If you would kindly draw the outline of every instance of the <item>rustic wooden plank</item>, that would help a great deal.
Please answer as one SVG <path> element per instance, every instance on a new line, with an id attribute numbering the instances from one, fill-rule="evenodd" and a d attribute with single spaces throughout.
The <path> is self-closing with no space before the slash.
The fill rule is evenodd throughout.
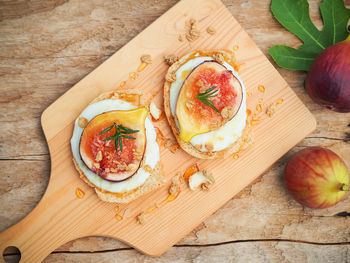
<path id="1" fill-rule="evenodd" d="M 202 221 L 209 216 L 258 176 L 286 152 L 315 128 L 315 119 L 301 102 L 240 26 L 221 2 L 216 0 L 196 1 L 183 0 L 163 15 L 159 19 L 61 97 L 46 109 L 41 118 L 41 122 L 50 148 L 52 162 L 50 183 L 45 195 L 34 211 L 18 224 L 1 234 L 1 249 L 10 244 L 16 244 L 23 253 L 24 260 L 39 261 L 52 251 L 65 242 L 82 236 L 97 235 L 111 236 L 120 239 L 146 254 L 155 256 L 160 255 Z M 226 48 L 231 48 L 235 44 L 241 46 L 235 57 L 244 64 L 240 73 L 248 91 L 258 94 L 257 85 L 262 84 L 268 86 L 264 95 L 267 105 L 283 97 L 284 101 L 272 119 L 268 118 L 252 129 L 256 137 L 254 145 L 241 154 L 245 156 L 237 161 L 230 159 L 200 162 L 201 167 L 208 168 L 217 174 L 215 184 L 208 193 L 183 191 L 176 201 L 159 209 L 153 214 L 147 216 L 148 223 L 143 227 L 136 225 L 134 217 L 149 206 L 164 199 L 164 188 L 127 205 L 127 207 L 133 214 L 133 218 L 126 218 L 118 224 L 114 220 L 112 204 L 101 204 L 90 190 L 81 185 L 81 180 L 77 177 L 73 177 L 74 169 L 71 159 L 69 140 L 71 136 L 72 124 L 78 113 L 98 94 L 115 88 L 121 81 L 140 65 L 139 56 L 144 53 L 152 54 L 152 64 L 131 84 L 150 96 L 154 92 L 161 90 L 164 77 L 167 67 L 162 60 L 165 53 L 176 49 L 179 54 L 184 54 L 194 49 Z M 185 24 L 184 12 L 198 18 L 202 33 L 209 24 L 215 26 L 218 30 L 215 41 L 206 34 L 191 47 L 183 43 L 173 42 L 177 40 L 179 19 L 183 28 Z M 166 172 L 165 176 L 170 177 L 192 163 L 199 162 L 180 151 L 174 155 L 165 149 L 161 151 L 161 161 Z M 87 193 L 84 201 L 77 199 L 71 186 L 81 187 Z M 248 100 L 247 107 L 256 107 L 257 96 Z M 163 131 L 169 127 L 164 119 L 157 124 Z M 221 24 L 215 17 L 221 16 Z M 270 149 L 270 154 L 265 154 L 266 149 Z M 288 110 L 293 107 L 294 115 Z"/>
<path id="2" fill-rule="evenodd" d="M 172 248 L 159 258 L 149 259 L 147 256 L 141 255 L 136 251 L 132 249 L 122 249 L 115 251 L 95 253 L 84 252 L 76 253 L 58 253 L 52 254 L 44 260 L 45 263 L 56 262 L 137 262 L 155 262 L 159 263 L 166 262 L 199 262 L 203 263 L 220 262 L 277 262 L 281 263 L 288 262 L 312 263 L 325 262 L 329 263 L 350 262 L 350 244 L 338 245 L 318 245 L 301 243 L 277 241 L 261 241 L 259 242 L 241 242 L 202 247 L 184 246 L 177 246 Z M 6 257 L 11 260 L 14 257 Z M 12 263 L 17 261 L 8 261 Z"/>
<path id="3" fill-rule="evenodd" d="M 172 6 L 176 1 L 158 1 L 146 0 L 139 4 L 129 0 L 111 1 L 93 1 L 82 6 L 78 1 L 58 1 L 31 1 L 27 3 L 20 1 L 3 1 L 0 7 L 0 58 L 0 89 L 2 93 L 0 100 L 0 167 L 1 174 L 0 189 L 0 211 L 8 211 L 0 220 L 0 231 L 17 222 L 27 214 L 39 201 L 47 184 L 49 173 L 48 150 L 40 128 L 40 115 L 43 110 L 68 89 L 125 44 L 146 26 Z M 319 146 L 340 148 L 340 153 L 344 153 L 344 149 L 349 148 L 348 138 L 350 118 L 349 114 L 338 114 L 325 110 L 313 103 L 305 93 L 302 85 L 305 74 L 277 68 L 301 99 L 319 120 L 317 130 L 295 148 L 292 152 L 307 146 Z M 269 1 L 224 0 L 225 4 L 266 55 L 268 47 L 282 42 L 296 46 L 300 43 L 298 39 L 283 29 L 272 17 L 268 9 Z M 317 217 L 320 221 L 307 219 L 299 232 L 305 227 L 309 227 L 313 232 L 317 232 L 313 238 L 325 243 L 329 237 L 333 240 L 347 240 L 348 232 L 337 231 L 338 226 L 349 226 L 349 219 L 343 216 L 343 221 L 337 219 L 334 224 L 331 215 L 350 210 L 344 203 L 348 203 L 348 196 L 347 201 L 343 202 L 330 211 L 314 211 L 307 209 L 302 209 L 296 204 L 291 209 L 300 220 L 304 217 Z M 256 186 L 246 188 L 237 199 L 241 200 L 239 214 L 246 204 L 254 204 L 257 191 L 262 195 L 265 188 L 270 189 L 271 177 L 278 177 L 286 157 L 276 164 L 271 169 Z M 124 247 L 120 242 L 104 238 L 83 238 L 66 244 L 59 249 L 76 251 L 83 250 L 95 250 Z M 204 237 L 203 230 L 194 231 L 180 243 L 189 244 L 207 242 L 219 237 L 214 233 L 210 234 L 216 226 L 206 223 L 212 226 L 208 230 L 209 240 L 198 239 L 195 233 L 199 232 L 199 237 Z M 269 206 L 261 204 L 255 205 L 256 209 L 267 214 L 264 219 L 271 222 L 280 211 L 277 209 L 267 210 Z M 257 230 L 244 224 L 238 228 L 240 233 L 258 231 L 256 237 L 261 238 L 265 231 L 271 238 L 271 233 L 263 228 Z M 320 0 L 309 1 L 312 7 L 312 18 L 321 26 L 317 10 L 317 6 Z M 282 195 L 276 196 L 276 202 L 295 203 L 280 188 Z M 211 218 L 217 218 L 213 222 L 226 222 L 225 214 L 228 210 L 224 206 L 225 213 L 214 214 Z M 293 219 L 283 218 L 283 222 L 275 222 L 274 227 L 278 230 L 285 221 L 289 224 Z M 243 213 L 238 222 L 245 222 L 252 215 Z M 19 208 L 10 212 L 8 197 L 11 196 L 11 206 Z M 221 232 L 233 231 L 234 222 Z M 13 185 L 17 188 L 17 193 L 8 193 Z M 323 229 L 323 222 L 331 228 L 329 234 L 327 228 Z M 18 137 L 13 136 L 13 130 L 18 131 Z M 28 159 L 42 160 L 40 162 L 26 161 Z M 299 224 L 292 227 L 299 230 Z M 7 159 L 16 159 L 16 161 L 7 161 Z"/>
<path id="4" fill-rule="evenodd" d="M 291 199 L 285 190 L 279 176 L 283 171 L 285 161 L 296 151 L 304 147 L 297 147 L 278 162 L 254 184 L 243 191 L 229 202 L 179 243 L 180 244 L 204 244 L 237 240 L 273 238 L 279 239 L 286 238 L 297 240 L 324 242 L 349 242 L 349 218 L 335 215 L 345 211 L 350 211 L 350 195 L 346 199 L 335 207 L 321 210 L 315 210 L 304 208 Z M 38 190 L 37 183 L 30 192 L 26 189 L 32 185 L 32 178 L 25 182 L 14 195 L 19 192 L 23 194 L 17 198 L 7 197 L 12 203 L 0 202 L 5 211 L 9 209 L 9 205 L 22 208 L 14 211 L 17 217 L 12 214 L 8 215 L 2 222 L 15 221 L 25 216 L 33 207 L 33 201 L 39 200 L 42 193 L 42 184 Z M 121 242 L 110 239 L 94 237 L 79 239 L 68 243 L 57 250 L 69 251 L 94 251 L 125 247 Z M 338 142 L 332 142 L 332 144 L 325 145 L 344 157 L 350 164 L 350 148 Z M 24 170 L 17 170 L 7 178 L 18 178 L 17 183 L 29 164 L 25 162 L 22 166 Z M 35 163 L 31 168 L 40 166 Z M 24 202 L 31 197 L 30 203 Z M 11 184 L 17 182 L 10 180 Z M 7 226 L 1 225 L 2 229 Z M 12 186 L 8 183 L 7 187 Z"/>
<path id="5" fill-rule="evenodd" d="M 1 178 L 0 191 L 0 216 L 0 231 L 3 231 L 26 216 L 37 204 L 41 198 L 46 188 L 48 180 L 49 168 L 47 164 L 48 160 L 2 160 L 0 163 Z"/>

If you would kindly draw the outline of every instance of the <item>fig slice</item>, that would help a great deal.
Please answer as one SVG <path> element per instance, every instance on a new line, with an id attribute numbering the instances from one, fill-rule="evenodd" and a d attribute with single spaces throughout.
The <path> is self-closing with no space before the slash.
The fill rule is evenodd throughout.
<path id="1" fill-rule="evenodd" d="M 148 110 L 144 106 L 133 110 L 113 111 L 106 112 L 97 116 L 90 121 L 85 128 L 82 134 L 80 142 L 80 154 L 81 158 L 85 164 L 90 170 L 104 179 L 115 182 L 126 180 L 135 174 L 139 168 L 144 154 L 146 145 L 145 120 L 148 114 Z M 116 147 L 114 139 L 104 140 L 114 135 L 116 130 L 115 124 L 137 131 L 132 133 L 125 134 L 125 136 L 130 136 L 135 139 L 129 138 L 121 137 L 122 143 L 122 152 L 120 146 Z M 100 133 L 113 125 L 114 127 L 102 134 Z"/>
<path id="2" fill-rule="evenodd" d="M 242 87 L 239 81 L 233 74 L 233 73 L 224 66 L 214 61 L 207 61 L 200 64 L 192 70 L 185 80 L 180 90 L 176 106 L 176 116 L 178 121 L 180 132 L 179 136 L 181 140 L 188 142 L 196 135 L 208 132 L 219 128 L 236 115 L 241 105 L 243 97 Z M 199 100 L 196 96 L 213 87 L 214 87 L 216 96 L 209 98 L 213 105 L 218 111 Z"/>

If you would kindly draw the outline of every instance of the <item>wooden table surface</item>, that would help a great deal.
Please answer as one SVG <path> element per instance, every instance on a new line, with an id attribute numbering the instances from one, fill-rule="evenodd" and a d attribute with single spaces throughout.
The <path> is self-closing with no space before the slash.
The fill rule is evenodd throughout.
<path id="1" fill-rule="evenodd" d="M 108 0 L 78 1 L 52 0 L 12 1 L 0 0 L 0 7 L 0 171 L 0 232 L 11 226 L 26 216 L 38 203 L 46 188 L 50 170 L 50 158 L 40 123 L 41 112 L 61 95 L 115 52 L 178 1 L 172 0 Z M 309 146 L 320 146 L 329 148 L 341 155 L 350 165 L 350 114 L 342 114 L 323 109 L 308 97 L 303 88 L 305 73 L 289 71 L 276 67 L 317 119 L 317 129 L 282 158 L 257 180 L 200 225 L 161 257 L 154 259 L 143 255 L 119 241 L 102 237 L 90 237 L 72 241 L 59 248 L 46 258 L 46 262 L 246 262 L 350 262 L 350 196 L 331 209 L 313 210 L 301 206 L 287 194 L 282 181 L 283 169 L 287 159 L 295 152 Z M 270 0 L 223 0 L 225 4 L 265 54 L 271 45 L 283 43 L 297 47 L 300 43 L 298 39 L 279 25 L 273 18 L 269 9 Z M 312 8 L 311 13 L 312 18 L 318 26 L 322 25 L 317 9 L 320 0 L 309 0 Z M 17 255 L 11 249 L 4 257 L 13 263 Z"/>

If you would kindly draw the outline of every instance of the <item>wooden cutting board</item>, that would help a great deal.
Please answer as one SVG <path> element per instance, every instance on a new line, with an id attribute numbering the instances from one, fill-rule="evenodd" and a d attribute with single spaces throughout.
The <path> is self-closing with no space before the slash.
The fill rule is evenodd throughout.
<path id="1" fill-rule="evenodd" d="M 52 251 L 68 241 L 86 236 L 106 236 L 118 239 L 150 256 L 159 256 L 214 212 L 266 170 L 278 159 L 308 134 L 315 129 L 316 123 L 315 119 L 231 14 L 219 0 L 182 0 L 106 61 L 68 91 L 43 112 L 42 125 L 49 147 L 51 158 L 51 176 L 46 192 L 36 208 L 23 220 L 0 235 L 0 252 L 9 246 L 15 246 L 21 251 L 21 262 L 40 262 Z M 234 45 L 239 48 L 235 50 L 238 63 L 242 65 L 239 73 L 247 89 L 247 106 L 254 114 L 257 105 L 261 103 L 263 110 L 256 113 L 261 122 L 253 127 L 254 143 L 251 147 L 240 153 L 238 159 L 231 157 L 221 160 L 198 160 L 179 150 L 174 153 L 163 147 L 160 152 L 165 175 L 169 180 L 178 172 L 184 173 L 185 169 L 196 162 L 200 168 L 207 169 L 213 172 L 216 182 L 208 192 L 200 191 L 192 192 L 186 186 L 174 201 L 166 203 L 146 215 L 145 225 L 136 223 L 135 216 L 167 198 L 169 184 L 128 204 L 119 206 L 119 213 L 125 217 L 120 221 L 116 219 L 115 204 L 106 203 L 99 200 L 94 191 L 81 180 L 73 166 L 70 144 L 74 120 L 90 101 L 100 94 L 120 87 L 120 83 L 126 81 L 124 88 L 137 88 L 143 91 L 149 102 L 153 96 L 156 104 L 162 107 L 162 88 L 167 67 L 163 61 L 164 55 L 173 54 L 181 56 L 191 51 L 201 49 L 233 49 Z M 200 39 L 189 43 L 184 36 L 186 32 L 185 21 L 192 17 L 199 21 Z M 137 72 L 142 54 L 151 54 L 153 62 L 141 72 Z M 173 139 L 167 121 L 163 119 L 153 124 L 161 129 L 165 136 Z M 265 113 L 267 105 L 283 100 L 271 119 Z M 77 186 L 86 193 L 81 200 L 75 195 Z M 208 26 L 214 27 L 217 32 L 212 36 L 205 31 Z M 265 93 L 258 90 L 259 84 L 265 86 Z M 138 75 L 134 81 L 130 76 L 133 71 Z M 177 39 L 180 34 L 185 38 L 182 42 Z"/>

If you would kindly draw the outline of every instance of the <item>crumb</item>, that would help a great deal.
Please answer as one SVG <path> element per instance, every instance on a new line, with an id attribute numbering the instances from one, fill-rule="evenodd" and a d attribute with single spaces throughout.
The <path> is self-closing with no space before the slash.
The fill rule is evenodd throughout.
<path id="1" fill-rule="evenodd" d="M 185 40 L 183 38 L 182 35 L 179 35 L 178 38 L 179 41 L 182 42 Z"/>
<path id="2" fill-rule="evenodd" d="M 203 170 L 203 173 L 206 178 L 208 178 L 209 182 L 212 184 L 216 183 L 215 182 L 215 180 L 211 172 L 207 171 L 208 170 Z"/>
<path id="3" fill-rule="evenodd" d="M 142 225 L 146 224 L 145 223 L 145 214 L 144 213 L 140 213 L 137 217 L 138 218 L 136 218 L 138 223 Z"/>
<path id="4" fill-rule="evenodd" d="M 102 159 L 102 151 L 98 151 L 98 153 L 96 155 L 95 160 L 96 162 L 100 162 Z"/>
<path id="5" fill-rule="evenodd" d="M 205 93 L 207 89 L 205 87 L 201 87 L 199 90 L 200 93 Z"/>
<path id="6" fill-rule="evenodd" d="M 112 99 L 118 99 L 119 98 L 119 94 L 115 92 L 116 93 L 113 93 Z"/>
<path id="7" fill-rule="evenodd" d="M 192 28 L 186 35 L 187 40 L 190 42 L 192 42 L 196 40 L 200 37 L 200 31 L 198 29 L 194 28 Z"/>
<path id="8" fill-rule="evenodd" d="M 126 208 L 123 213 L 123 218 L 127 218 L 130 214 L 131 213 L 131 209 Z"/>
<path id="9" fill-rule="evenodd" d="M 171 139 L 167 139 L 166 144 L 167 148 L 173 153 L 174 153 L 178 150 L 176 149 L 179 149 L 179 145 L 177 143 L 173 143 Z"/>
<path id="10" fill-rule="evenodd" d="M 118 214 L 116 214 L 115 218 L 119 221 L 120 221 L 124 218 Z"/>
<path id="11" fill-rule="evenodd" d="M 202 87 L 204 86 L 204 83 L 200 78 L 196 83 L 197 86 Z M 200 92 L 202 93 L 201 90 Z"/>
<path id="12" fill-rule="evenodd" d="M 209 189 L 209 183 L 203 183 L 201 186 L 201 190 L 206 191 L 210 190 Z"/>
<path id="13" fill-rule="evenodd" d="M 169 193 L 172 195 L 177 196 L 180 192 L 181 188 L 180 186 L 177 182 L 173 181 L 169 188 Z"/>
<path id="14" fill-rule="evenodd" d="M 168 55 L 164 57 L 164 62 L 165 60 L 166 64 L 170 66 L 179 60 L 179 58 L 177 56 L 173 55 Z"/>
<path id="15" fill-rule="evenodd" d="M 196 19 L 191 18 L 191 19 L 186 21 L 185 23 L 186 25 L 189 29 L 187 33 L 186 32 L 186 37 L 189 42 L 192 42 L 196 40 L 200 37 L 200 32 L 197 28 L 197 24 L 198 24 Z"/>
<path id="16" fill-rule="evenodd" d="M 147 54 L 145 54 L 141 56 L 141 61 L 142 63 L 151 64 L 152 62 L 151 56 Z"/>
<path id="17" fill-rule="evenodd" d="M 117 204 L 115 207 L 115 211 L 117 214 L 119 210 L 119 206 Z"/>
<path id="18" fill-rule="evenodd" d="M 210 123 L 209 126 L 210 130 L 214 130 L 219 128 L 221 126 L 221 122 L 217 121 L 214 121 Z"/>
<path id="19" fill-rule="evenodd" d="M 202 190 L 207 191 L 209 190 L 209 186 L 215 183 L 215 180 L 211 173 L 206 170 L 202 170 L 193 174 L 189 177 L 189 186 L 192 191 L 196 190 L 199 186 Z"/>
<path id="20" fill-rule="evenodd" d="M 233 107 L 229 106 L 227 106 L 223 108 L 221 112 L 221 115 L 223 119 L 228 120 L 232 118 L 234 113 L 234 111 Z"/>
<path id="21" fill-rule="evenodd" d="M 205 147 L 209 152 L 213 151 L 214 147 L 214 145 L 213 144 L 209 142 L 210 143 L 206 143 L 205 146 Z"/>
<path id="22" fill-rule="evenodd" d="M 215 27 L 214 29 L 212 26 L 209 26 L 206 30 L 208 34 L 213 35 L 216 33 Z"/>
<path id="23" fill-rule="evenodd" d="M 190 110 L 193 108 L 194 104 L 194 102 L 190 100 L 187 100 L 185 104 L 186 108 Z"/>
<path id="24" fill-rule="evenodd" d="M 243 150 L 249 147 L 253 142 L 253 138 L 252 134 L 249 134 L 249 136 L 248 134 L 244 140 L 244 144 L 242 146 L 241 144 L 240 150 Z"/>
<path id="25" fill-rule="evenodd" d="M 84 128 L 87 126 L 88 122 L 88 120 L 84 117 L 79 117 L 78 122 L 79 127 Z"/>
<path id="26" fill-rule="evenodd" d="M 266 112 L 266 114 L 271 118 L 274 114 L 276 111 L 276 105 L 273 103 L 272 103 L 267 107 Z"/>
<path id="27" fill-rule="evenodd" d="M 153 101 L 152 101 L 150 105 L 150 112 L 152 116 L 155 120 L 158 120 L 159 119 L 162 112 L 161 111 L 155 104 Z"/>
<path id="28" fill-rule="evenodd" d="M 116 167 L 120 170 L 127 170 L 128 165 L 125 164 L 127 163 L 121 163 Z"/>
<path id="29" fill-rule="evenodd" d="M 216 53 L 213 57 L 215 61 L 216 61 L 221 64 L 223 64 L 225 61 L 224 57 L 222 53 Z"/>
<path id="30" fill-rule="evenodd" d="M 183 175 L 179 172 L 177 173 L 176 174 L 173 179 L 175 181 L 179 181 L 180 185 L 181 184 L 185 182 Z"/>
<path id="31" fill-rule="evenodd" d="M 146 165 L 142 168 L 147 172 L 150 173 L 152 173 L 152 169 L 153 170 L 150 165 Z"/>
<path id="32" fill-rule="evenodd" d="M 183 175 L 184 180 L 188 181 L 190 176 L 191 176 L 195 173 L 199 171 L 199 169 L 197 163 L 194 164 L 190 167 L 188 167 Z"/>
<path id="33" fill-rule="evenodd" d="M 138 165 L 134 163 L 130 163 L 127 167 L 128 170 L 131 171 L 137 169 L 137 167 Z"/>
<path id="34" fill-rule="evenodd" d="M 239 157 L 239 155 L 238 154 L 234 154 L 233 157 L 233 158 L 237 160 Z"/>
<path id="35" fill-rule="evenodd" d="M 196 144 L 195 147 L 198 151 L 200 151 L 202 147 L 202 145 L 200 144 Z"/>
<path id="36" fill-rule="evenodd" d="M 120 83 L 120 87 L 121 87 L 125 86 L 126 82 L 127 81 L 123 81 Z"/>
<path id="37" fill-rule="evenodd" d="M 176 80 L 176 76 L 175 72 L 168 72 L 165 77 L 165 79 L 169 82 L 175 82 Z"/>
<path id="38" fill-rule="evenodd" d="M 232 48 L 236 51 L 240 48 L 238 47 L 240 46 L 236 45 Z"/>

